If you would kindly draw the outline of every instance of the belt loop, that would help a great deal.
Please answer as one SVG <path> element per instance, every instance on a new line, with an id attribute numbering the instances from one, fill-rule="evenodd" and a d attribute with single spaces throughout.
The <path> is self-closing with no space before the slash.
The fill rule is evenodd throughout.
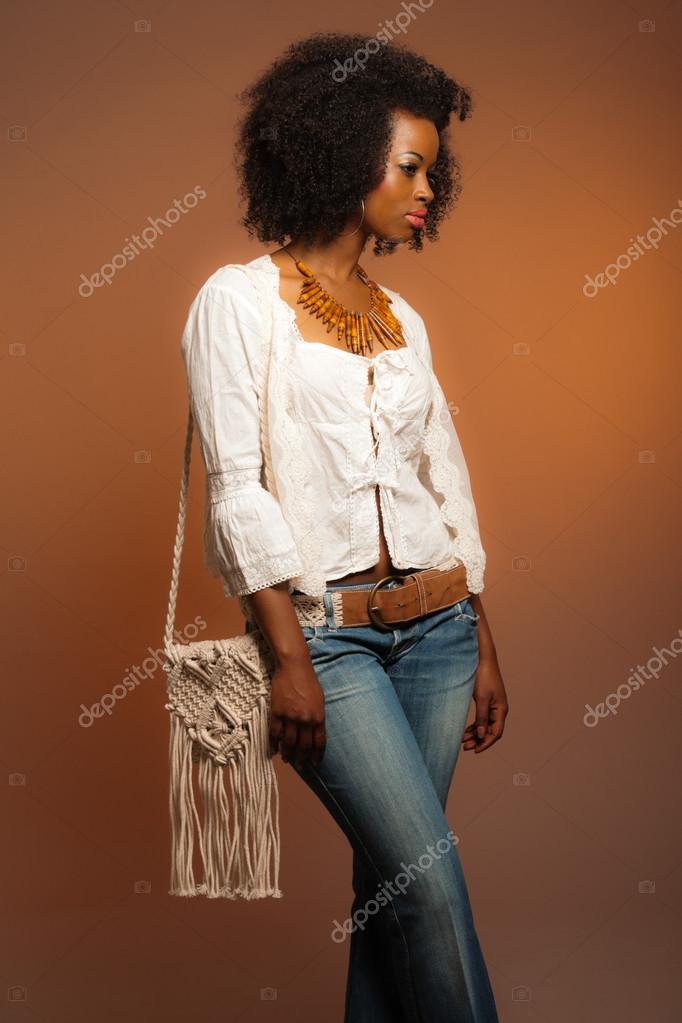
<path id="1" fill-rule="evenodd" d="M 424 586 L 424 582 L 419 573 L 415 573 L 411 576 L 415 581 L 419 598 L 420 608 L 420 615 L 425 614 L 427 609 L 425 588 Z"/>
<path id="2" fill-rule="evenodd" d="M 332 597 L 332 593 L 330 590 L 326 590 L 323 595 L 326 618 L 326 625 L 330 628 L 337 628 L 336 624 L 334 608 Z"/>

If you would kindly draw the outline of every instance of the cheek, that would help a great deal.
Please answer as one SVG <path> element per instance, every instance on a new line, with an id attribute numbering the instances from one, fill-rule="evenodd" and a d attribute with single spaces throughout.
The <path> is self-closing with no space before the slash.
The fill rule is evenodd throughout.
<path id="1" fill-rule="evenodd" d="M 368 207 L 375 215 L 384 216 L 394 214 L 393 205 L 402 201 L 404 197 L 401 192 L 400 186 L 402 182 L 397 181 L 395 174 L 387 173 L 373 190 L 367 198 Z"/>
<path id="2" fill-rule="evenodd" d="M 412 183 L 402 172 L 389 169 L 371 192 L 365 199 L 366 216 L 368 225 L 381 235 L 403 239 L 410 230 L 403 216 L 404 211 L 413 208 L 409 204 L 411 196 Z"/>
<path id="3" fill-rule="evenodd" d="M 389 193 L 399 193 L 404 183 L 405 179 L 399 176 L 393 171 L 389 169 L 377 186 L 375 190 L 383 196 Z"/>

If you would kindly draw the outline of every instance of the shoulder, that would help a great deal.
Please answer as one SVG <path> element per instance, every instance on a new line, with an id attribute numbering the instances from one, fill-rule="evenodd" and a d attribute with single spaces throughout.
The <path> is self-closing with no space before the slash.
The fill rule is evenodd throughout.
<path id="1" fill-rule="evenodd" d="M 218 267 L 202 283 L 191 302 L 181 340 L 182 351 L 187 356 L 191 348 L 196 356 L 219 357 L 226 360 L 242 356 L 245 350 L 250 360 L 256 360 L 260 355 L 264 333 L 264 299 L 269 293 L 263 259 L 259 258 L 248 263 L 231 263 Z"/>
<path id="2" fill-rule="evenodd" d="M 264 255 L 244 263 L 229 263 L 219 267 L 203 282 L 196 295 L 215 295 L 222 293 L 238 298 L 242 296 L 253 300 L 258 298 L 259 284 L 263 285 L 264 292 L 271 270 L 271 265 Z"/>
<path id="3" fill-rule="evenodd" d="M 379 286 L 388 296 L 391 300 L 391 309 L 407 333 L 409 339 L 426 362 L 431 366 L 431 354 L 427 330 L 423 317 L 406 298 L 399 293 L 377 281 Z"/>
<path id="4" fill-rule="evenodd" d="M 396 316 L 409 327 L 413 328 L 419 327 L 421 330 L 424 326 L 424 321 L 419 313 L 408 301 L 403 295 L 380 283 L 379 286 L 391 299 L 392 308 Z"/>
<path id="5" fill-rule="evenodd" d="M 261 328 L 264 315 L 271 304 L 270 297 L 272 293 L 272 265 L 267 257 L 261 256 L 244 263 L 228 263 L 217 268 L 206 278 L 195 293 L 189 307 L 189 318 L 209 320 L 214 326 L 244 326 L 250 331 Z"/>

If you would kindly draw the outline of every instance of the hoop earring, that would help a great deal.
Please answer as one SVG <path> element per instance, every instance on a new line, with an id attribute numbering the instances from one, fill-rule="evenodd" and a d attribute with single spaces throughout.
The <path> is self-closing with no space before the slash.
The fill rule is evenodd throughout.
<path id="1" fill-rule="evenodd" d="M 338 235 L 338 237 L 344 237 L 352 235 L 358 231 L 364 219 L 365 213 L 365 208 L 364 199 L 361 199 L 362 207 L 362 216 L 360 221 L 356 228 L 351 232 Z"/>

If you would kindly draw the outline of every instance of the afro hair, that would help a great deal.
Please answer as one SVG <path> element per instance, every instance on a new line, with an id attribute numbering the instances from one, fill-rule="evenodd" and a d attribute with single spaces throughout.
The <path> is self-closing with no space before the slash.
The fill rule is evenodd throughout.
<path id="1" fill-rule="evenodd" d="M 424 236 L 435 242 L 439 224 L 454 205 L 461 191 L 461 169 L 448 144 L 448 125 L 452 112 L 462 122 L 471 114 L 472 99 L 466 88 L 421 56 L 399 45 L 374 41 L 377 48 L 368 54 L 370 40 L 359 34 L 317 33 L 290 44 L 281 56 L 237 97 L 247 108 L 238 128 L 236 159 L 240 181 L 239 192 L 247 207 L 241 221 L 248 234 L 265 243 L 300 239 L 306 244 L 331 242 L 360 208 L 361 201 L 383 178 L 390 149 L 393 113 L 398 109 L 431 121 L 439 134 L 439 152 L 429 178 L 434 195 L 426 224 L 406 244 L 420 252 Z M 373 251 L 377 255 L 392 253 L 398 242 L 376 237 Z"/>

